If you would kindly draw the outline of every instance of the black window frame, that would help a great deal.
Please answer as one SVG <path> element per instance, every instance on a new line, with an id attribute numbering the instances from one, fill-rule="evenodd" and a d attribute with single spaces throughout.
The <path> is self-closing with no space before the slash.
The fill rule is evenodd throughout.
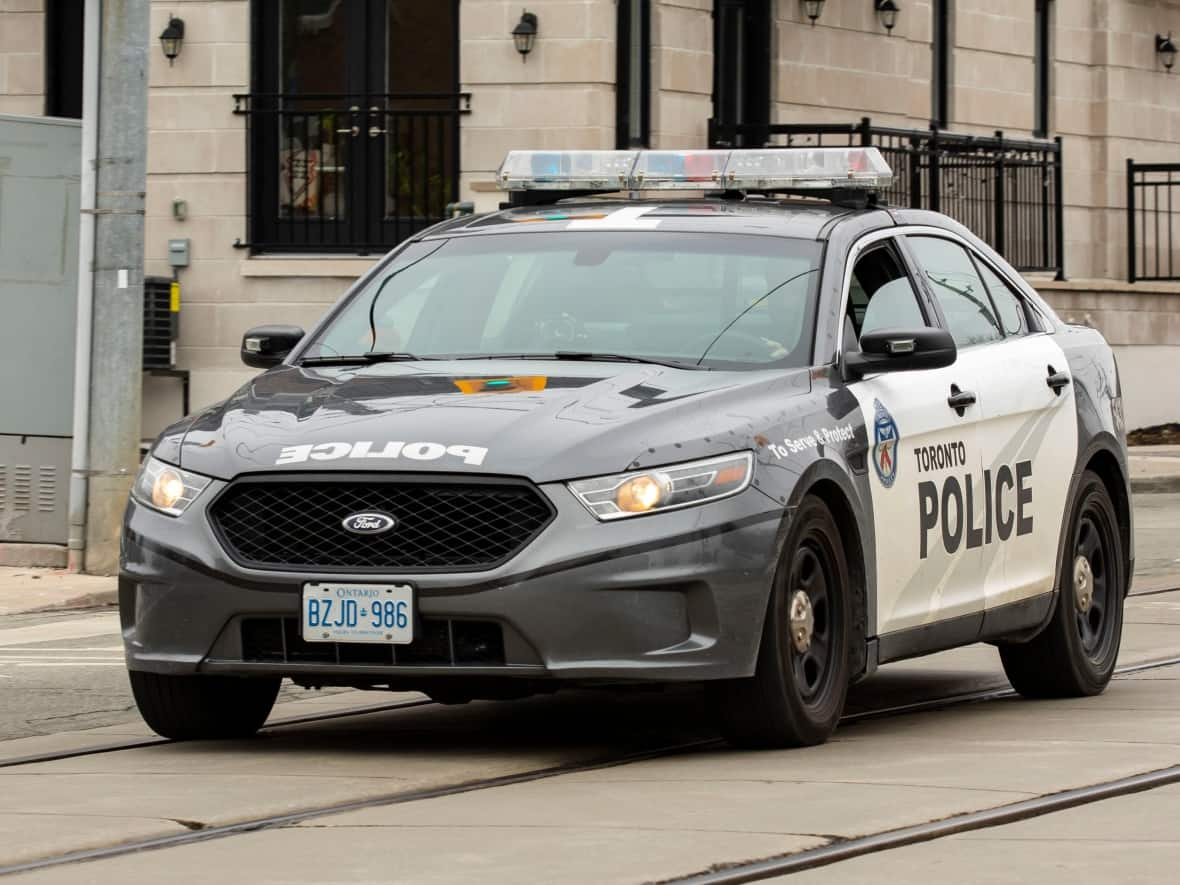
<path id="1" fill-rule="evenodd" d="M 649 147 L 650 142 L 651 44 L 651 17 L 650 0 L 617 0 L 616 57 L 616 147 L 620 149 Z M 632 94 L 635 78 L 639 79 L 639 108 L 633 107 Z M 641 62 L 638 70 L 633 69 L 633 56 L 637 40 Z M 640 33 L 636 35 L 632 26 L 637 8 L 640 15 Z M 639 120 L 639 135 L 637 139 L 632 137 L 632 122 L 637 115 Z"/>
<path id="2" fill-rule="evenodd" d="M 84 36 L 84 5 L 82 0 L 46 0 L 44 7 L 44 114 L 50 117 L 81 119 L 82 111 Z"/>
<path id="3" fill-rule="evenodd" d="M 775 32 L 772 0 L 715 0 L 713 7 L 713 37 L 714 43 L 712 118 L 723 126 L 737 126 L 733 147 L 763 146 L 767 136 L 744 136 L 740 127 L 751 127 L 756 132 L 768 126 L 771 118 L 772 36 Z M 735 34 L 741 40 L 742 56 L 733 60 L 727 56 L 730 44 L 727 38 L 730 12 L 740 14 L 740 23 Z M 728 105 L 730 97 L 736 97 L 737 106 L 731 109 Z"/>
<path id="4" fill-rule="evenodd" d="M 234 243 L 252 254 L 289 254 L 382 255 L 430 225 L 447 217 L 438 213 L 422 218 L 387 217 L 372 195 L 383 193 L 388 172 L 378 140 L 362 137 L 351 159 L 357 171 L 367 170 L 368 176 L 349 176 L 350 218 L 321 222 L 279 218 L 271 209 L 278 204 L 279 180 L 272 158 L 278 155 L 280 140 L 275 120 L 280 119 L 282 102 L 301 96 L 284 92 L 280 71 L 281 39 L 281 12 L 278 0 L 250 2 L 250 94 L 234 97 L 238 104 L 235 113 L 247 114 L 247 242 Z M 380 107 L 370 109 L 374 97 L 379 106 L 386 90 L 388 22 L 383 0 L 349 0 L 358 24 L 349 34 L 349 55 L 345 74 L 347 93 L 338 94 L 342 106 L 328 108 L 363 133 L 373 126 L 383 135 L 389 124 Z M 452 102 L 456 121 L 449 131 L 432 139 L 453 157 L 453 174 L 448 177 L 447 206 L 457 202 L 462 167 L 460 115 L 470 113 L 470 94 L 460 92 L 461 0 L 432 0 L 451 5 L 450 39 L 455 43 L 449 73 L 450 87 L 445 94 Z M 356 113 L 344 110 L 344 103 L 357 103 Z"/>
<path id="5" fill-rule="evenodd" d="M 1035 15 L 1034 77 L 1035 83 L 1033 136 L 1039 138 L 1048 138 L 1051 126 L 1052 87 L 1053 83 L 1052 71 L 1054 62 L 1052 48 L 1053 16 L 1053 0 L 1036 0 Z"/>
<path id="6" fill-rule="evenodd" d="M 950 0 L 932 0 L 932 66 L 931 73 L 932 95 L 931 127 L 942 130 L 948 126 L 950 117 L 951 65 L 953 34 L 951 18 L 952 14 Z"/>

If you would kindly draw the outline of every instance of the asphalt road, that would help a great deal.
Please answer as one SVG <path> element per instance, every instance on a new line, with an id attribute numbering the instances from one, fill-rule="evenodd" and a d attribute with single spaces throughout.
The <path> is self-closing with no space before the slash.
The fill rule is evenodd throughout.
<path id="1" fill-rule="evenodd" d="M 91 609 L 63 613 L 0 616 L 0 740 L 113 725 L 138 719 L 128 687 L 118 632 L 117 616 L 112 609 Z M 1180 587 L 1180 550 L 1174 541 L 1180 532 L 1180 494 L 1146 494 L 1136 497 L 1136 577 L 1133 592 L 1145 592 Z M 306 696 L 307 691 L 286 684 L 282 695 L 287 698 Z M 380 696 L 370 694 L 360 703 L 380 701 Z M 885 689 L 878 681 L 877 690 Z"/>

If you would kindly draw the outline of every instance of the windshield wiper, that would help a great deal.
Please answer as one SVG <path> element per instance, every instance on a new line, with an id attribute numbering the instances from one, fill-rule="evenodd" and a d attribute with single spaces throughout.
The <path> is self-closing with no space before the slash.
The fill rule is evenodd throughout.
<path id="1" fill-rule="evenodd" d="M 410 353 L 398 352 L 367 352 L 362 354 L 309 357 L 301 359 L 298 364 L 302 366 L 335 366 L 366 365 L 387 362 L 414 361 L 437 359 L 437 357 L 422 357 Z"/>
<path id="2" fill-rule="evenodd" d="M 574 351 L 558 351 L 551 353 L 519 353 L 467 354 L 450 357 L 450 359 L 470 361 L 481 360 L 530 360 L 627 362 L 641 364 L 649 364 L 689 370 L 709 370 L 709 367 L 697 365 L 692 363 L 613 353 Z"/>
<path id="3" fill-rule="evenodd" d="M 672 360 L 663 360 L 654 358 L 603 352 L 557 351 L 552 355 L 552 359 L 578 361 L 604 361 L 627 362 L 658 365 L 677 368 L 698 369 L 702 367 L 689 363 Z"/>

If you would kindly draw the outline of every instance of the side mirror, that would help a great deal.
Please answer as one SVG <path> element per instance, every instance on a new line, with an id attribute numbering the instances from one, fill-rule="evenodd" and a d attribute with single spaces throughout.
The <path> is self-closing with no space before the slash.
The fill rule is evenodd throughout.
<path id="1" fill-rule="evenodd" d="M 286 325 L 267 325 L 251 328 L 243 337 L 240 352 L 241 361 L 249 367 L 266 369 L 279 364 L 291 352 L 304 336 L 304 331 L 301 327 Z"/>
<path id="2" fill-rule="evenodd" d="M 866 332 L 860 336 L 860 351 L 847 352 L 843 361 L 849 375 L 856 379 L 871 374 L 900 371 L 940 368 L 952 365 L 957 357 L 957 348 L 950 333 L 942 329 L 925 327 L 916 329 L 885 329 Z"/>

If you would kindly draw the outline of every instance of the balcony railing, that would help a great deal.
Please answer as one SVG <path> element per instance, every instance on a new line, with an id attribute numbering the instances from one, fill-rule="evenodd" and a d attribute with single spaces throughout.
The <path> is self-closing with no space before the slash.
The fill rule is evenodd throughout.
<path id="1" fill-rule="evenodd" d="M 459 172 L 459 119 L 470 111 L 469 93 L 343 94 L 253 94 L 234 95 L 235 113 L 248 118 L 248 190 L 249 242 L 237 244 L 257 252 L 322 252 L 366 254 L 383 252 L 412 234 L 448 216 L 448 205 L 457 200 Z"/>
<path id="2" fill-rule="evenodd" d="M 1128 277 L 1130 282 L 1143 281 L 1180 280 L 1180 269 L 1176 265 L 1174 231 L 1180 234 L 1180 191 L 1180 163 L 1165 163 L 1143 164 L 1127 159 L 1127 195 Z"/>
<path id="3" fill-rule="evenodd" d="M 890 205 L 939 211 L 967 226 L 1021 271 L 1050 271 L 1064 279 L 1064 227 L 1061 141 L 1013 140 L 998 132 L 992 137 L 962 135 L 933 130 L 910 130 L 875 126 L 868 117 L 855 124 L 777 124 L 748 126 L 709 121 L 710 146 L 818 146 L 859 145 L 879 147 L 895 173 L 894 183 L 883 196 Z"/>

